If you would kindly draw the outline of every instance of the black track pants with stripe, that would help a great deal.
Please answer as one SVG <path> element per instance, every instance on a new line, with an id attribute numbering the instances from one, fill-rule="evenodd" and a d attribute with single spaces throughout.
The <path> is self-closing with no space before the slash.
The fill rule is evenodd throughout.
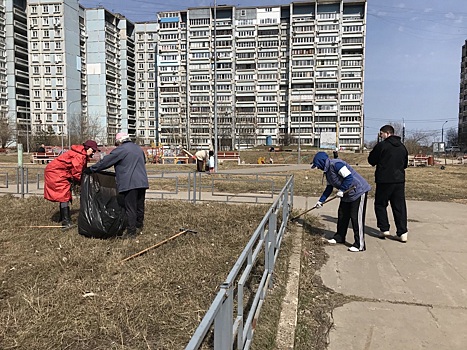
<path id="1" fill-rule="evenodd" d="M 365 250 L 366 248 L 364 236 L 366 207 L 367 201 L 367 192 L 364 192 L 359 198 L 352 202 L 345 202 L 341 200 L 338 210 L 337 232 L 334 238 L 337 242 L 345 242 L 349 221 L 351 221 L 354 234 L 354 241 L 353 246 L 361 250 Z"/>

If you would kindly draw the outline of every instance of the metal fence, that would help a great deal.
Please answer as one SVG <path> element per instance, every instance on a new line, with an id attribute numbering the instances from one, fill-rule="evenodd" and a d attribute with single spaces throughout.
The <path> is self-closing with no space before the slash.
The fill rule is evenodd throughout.
<path id="1" fill-rule="evenodd" d="M 272 280 L 274 269 L 293 203 L 293 177 L 290 177 L 285 185 L 257 228 L 232 269 L 200 324 L 188 344 L 186 350 L 199 349 L 206 342 L 212 342 L 214 350 L 241 349 L 249 349 L 252 342 L 256 322 L 268 290 L 272 285 Z M 260 270 L 261 276 L 258 281 L 253 281 Z"/>

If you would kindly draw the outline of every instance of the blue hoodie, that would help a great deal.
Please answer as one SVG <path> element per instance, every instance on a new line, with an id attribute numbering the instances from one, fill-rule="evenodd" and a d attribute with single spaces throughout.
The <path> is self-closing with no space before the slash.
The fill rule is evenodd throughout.
<path id="1" fill-rule="evenodd" d="M 340 159 L 329 159 L 328 155 L 324 152 L 318 152 L 315 156 L 312 163 L 312 168 L 317 168 L 323 171 L 326 177 L 328 185 L 327 186 L 319 200 L 320 202 L 324 202 L 332 192 L 333 188 L 336 188 L 341 191 L 344 192 L 353 187 L 353 189 L 346 193 L 342 199 L 345 202 L 352 202 L 356 200 L 364 193 L 369 191 L 371 187 L 363 177 L 359 174 L 349 165 L 344 161 Z M 346 177 L 342 176 L 342 172 L 340 172 L 344 167 L 348 169 Z"/>

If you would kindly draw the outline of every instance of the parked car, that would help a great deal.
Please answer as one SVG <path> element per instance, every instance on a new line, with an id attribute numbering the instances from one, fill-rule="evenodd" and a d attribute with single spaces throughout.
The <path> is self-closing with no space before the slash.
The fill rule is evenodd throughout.
<path id="1" fill-rule="evenodd" d="M 461 151 L 459 147 L 457 146 L 450 146 L 445 148 L 445 152 L 459 152 Z"/>

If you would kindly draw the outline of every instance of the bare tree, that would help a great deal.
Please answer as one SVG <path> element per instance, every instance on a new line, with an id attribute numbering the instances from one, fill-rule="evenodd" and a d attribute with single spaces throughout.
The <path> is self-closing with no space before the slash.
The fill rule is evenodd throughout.
<path id="1" fill-rule="evenodd" d="M 68 122 L 69 126 L 70 139 L 72 144 L 79 144 L 88 139 L 97 140 L 99 135 L 103 135 L 106 129 L 105 126 L 100 123 L 98 115 L 91 115 L 81 114 L 72 114 Z"/>
<path id="2" fill-rule="evenodd" d="M 3 113 L 0 117 L 0 142 L 1 148 L 6 148 L 14 139 L 15 132 L 9 121 L 8 115 L 4 114 Z"/>
<path id="3" fill-rule="evenodd" d="M 458 145 L 458 132 L 455 128 L 451 128 L 446 131 L 446 138 L 447 144 L 451 146 L 454 145 L 454 146 Z"/>

